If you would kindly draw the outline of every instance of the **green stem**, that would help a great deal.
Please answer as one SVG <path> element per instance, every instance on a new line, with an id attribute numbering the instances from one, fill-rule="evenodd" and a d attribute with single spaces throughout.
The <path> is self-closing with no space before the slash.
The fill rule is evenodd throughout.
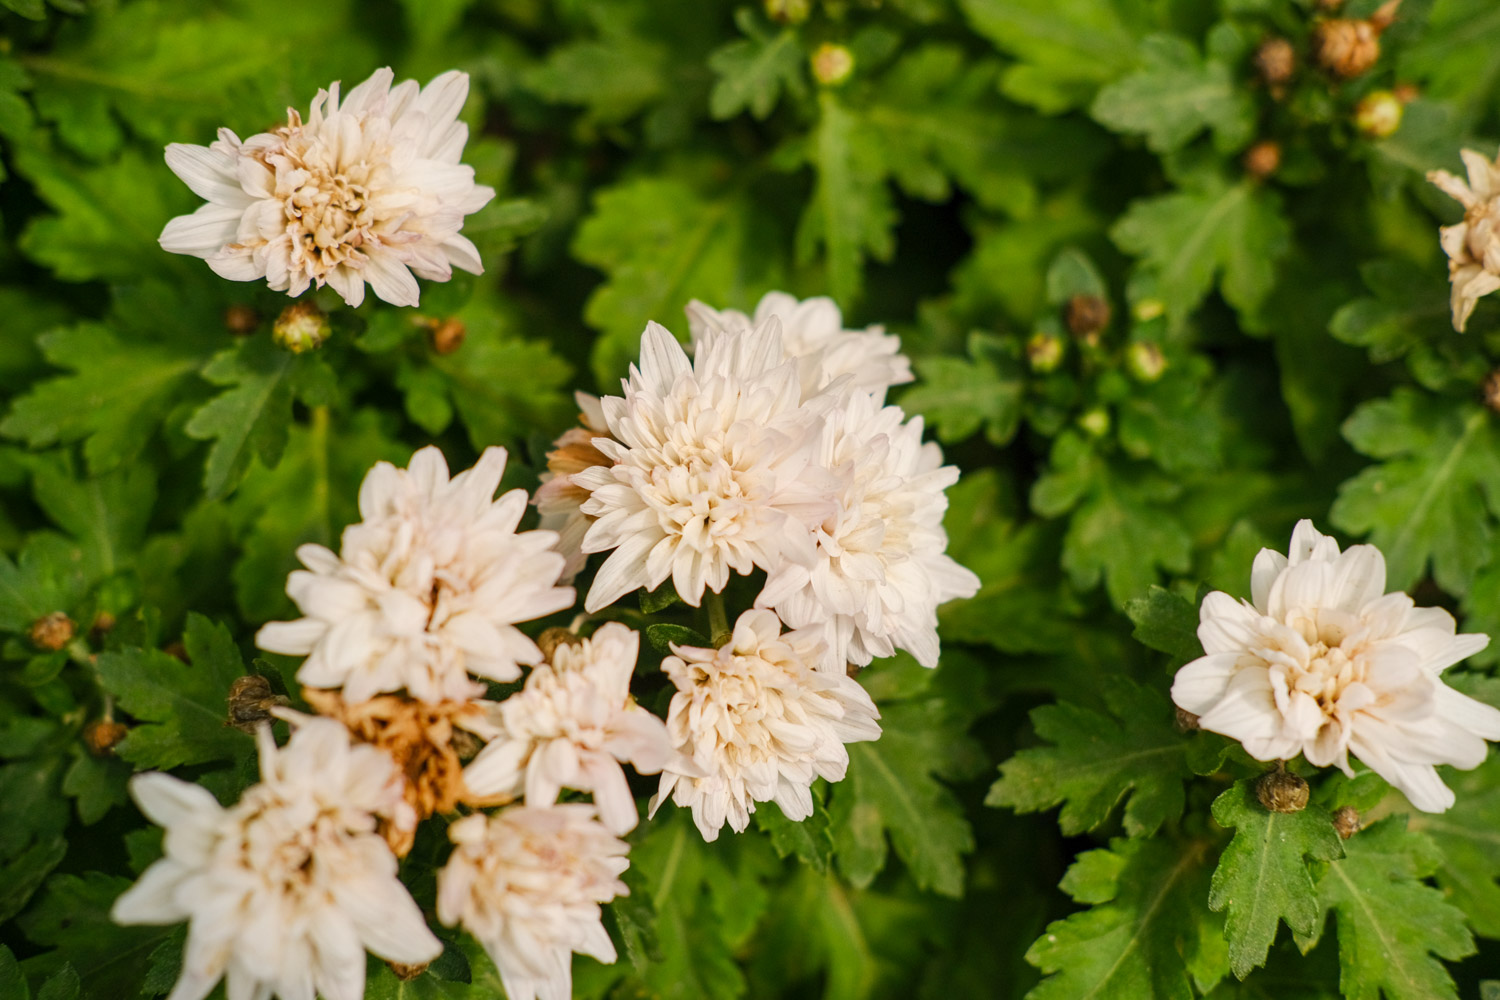
<path id="1" fill-rule="evenodd" d="M 705 602 L 708 613 L 710 638 L 716 647 L 722 645 L 728 638 L 731 633 L 728 623 L 726 610 L 722 594 L 710 592 L 706 596 Z"/>

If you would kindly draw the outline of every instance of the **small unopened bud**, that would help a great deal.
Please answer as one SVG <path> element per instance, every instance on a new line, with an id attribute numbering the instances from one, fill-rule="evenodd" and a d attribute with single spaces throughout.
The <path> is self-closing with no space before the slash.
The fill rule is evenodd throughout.
<path id="1" fill-rule="evenodd" d="M 1315 57 L 1319 65 L 1334 75 L 1347 79 L 1358 77 L 1372 68 L 1380 56 L 1379 29 L 1369 20 L 1332 19 L 1318 25 L 1313 38 Z"/>
<path id="2" fill-rule="evenodd" d="M 811 12 L 811 0 L 764 0 L 764 9 L 768 18 L 781 24 L 799 24 L 807 20 Z"/>
<path id="3" fill-rule="evenodd" d="M 71 641 L 75 633 L 74 623 L 64 612 L 58 611 L 46 615 L 36 620 L 30 627 L 28 634 L 30 640 L 35 647 L 50 652 L 61 650 Z"/>
<path id="4" fill-rule="evenodd" d="M 846 662 L 846 676 L 852 679 L 856 679 L 862 670 L 862 666 L 853 662 Z"/>
<path id="5" fill-rule="evenodd" d="M 1175 706 L 1174 727 L 1181 733 L 1190 733 L 1199 730 L 1199 716 L 1188 711 L 1179 706 Z"/>
<path id="6" fill-rule="evenodd" d="M 231 686 L 228 696 L 228 717 L 226 725 L 248 733 L 254 733 L 260 724 L 271 719 L 271 708 L 290 706 L 290 701 L 284 696 L 274 694 L 267 679 L 259 675 L 247 675 L 236 679 Z"/>
<path id="7" fill-rule="evenodd" d="M 1252 145 L 1245 153 L 1242 159 L 1243 167 L 1249 175 L 1257 179 L 1264 179 L 1271 176 L 1281 167 L 1282 151 L 1280 144 L 1273 140 L 1263 140 Z"/>
<path id="8" fill-rule="evenodd" d="M 474 758 L 482 748 L 484 744 L 477 736 L 463 729 L 453 728 L 450 740 L 450 744 L 454 752 L 462 762 L 466 762 Z"/>
<path id="9" fill-rule="evenodd" d="M 1283 90 L 1285 84 L 1295 75 L 1296 65 L 1296 50 L 1289 40 L 1279 37 L 1271 37 L 1262 42 L 1255 54 L 1255 65 L 1260 78 L 1275 91 Z"/>
<path id="10" fill-rule="evenodd" d="M 1126 366 L 1132 376 L 1142 383 L 1151 383 L 1160 379 L 1168 367 L 1168 361 L 1157 344 L 1146 341 L 1132 342 L 1126 350 Z"/>
<path id="11" fill-rule="evenodd" d="M 1365 135 L 1379 139 L 1387 138 L 1395 134 L 1401 125 L 1404 113 L 1404 105 L 1393 92 L 1385 90 L 1377 90 L 1368 94 L 1357 103 L 1354 114 L 1355 125 Z"/>
<path id="12" fill-rule="evenodd" d="M 462 345 L 466 336 L 466 324 L 455 318 L 448 318 L 432 325 L 429 331 L 429 339 L 433 351 L 440 355 L 448 355 L 457 351 Z"/>
<path id="13" fill-rule="evenodd" d="M 1409 82 L 1403 82 L 1395 85 L 1392 89 L 1393 95 L 1404 105 L 1412 103 L 1421 97 L 1421 92 L 1418 86 Z"/>
<path id="14" fill-rule="evenodd" d="M 1069 298 L 1065 308 L 1065 322 L 1070 332 L 1077 336 L 1099 333 L 1109 326 L 1112 311 L 1108 300 L 1098 296 L 1079 294 Z"/>
<path id="15" fill-rule="evenodd" d="M 1132 312 L 1134 318 L 1137 322 L 1146 323 L 1161 317 L 1165 312 L 1165 304 L 1158 298 L 1146 298 L 1136 302 L 1133 307 Z"/>
<path id="16" fill-rule="evenodd" d="M 409 964 L 387 960 L 387 964 L 397 979 L 403 982 L 407 982 L 415 979 L 424 973 L 431 963 Z"/>
<path id="17" fill-rule="evenodd" d="M 85 745 L 91 755 L 102 758 L 112 756 L 115 748 L 128 734 L 128 727 L 112 720 L 101 719 L 93 722 L 86 726 L 82 734 Z"/>
<path id="18" fill-rule="evenodd" d="M 1055 371 L 1060 365 L 1065 355 L 1066 343 L 1060 336 L 1044 331 L 1037 331 L 1027 341 L 1026 350 L 1027 359 L 1032 370 L 1043 374 Z"/>
<path id="19" fill-rule="evenodd" d="M 1361 829 L 1361 822 L 1358 812 L 1351 806 L 1346 805 L 1335 811 L 1332 818 L 1333 825 L 1341 839 L 1348 840 Z"/>
<path id="20" fill-rule="evenodd" d="M 577 645 L 582 643 L 582 638 L 570 630 L 565 628 L 555 627 L 544 630 L 536 641 L 545 659 L 550 662 L 553 654 L 557 648 L 563 645 Z"/>
<path id="21" fill-rule="evenodd" d="M 1488 374 L 1483 381 L 1481 388 L 1481 395 L 1483 404 L 1492 411 L 1500 414 L 1500 369 L 1495 369 Z"/>
<path id="22" fill-rule="evenodd" d="M 185 646 L 181 641 L 173 641 L 163 646 L 162 651 L 168 655 L 184 663 L 190 663 L 190 659 Z"/>
<path id="23" fill-rule="evenodd" d="M 275 342 L 293 353 L 300 353 L 319 347 L 329 336 L 330 326 L 324 313 L 312 302 L 299 302 L 289 306 L 280 314 L 273 327 L 273 338 Z"/>
<path id="24" fill-rule="evenodd" d="M 853 54 L 847 47 L 833 43 L 824 43 L 817 48 L 811 57 L 811 69 L 814 77 L 820 84 L 831 87 L 841 85 L 849 78 L 855 67 L 855 60 Z"/>
<path id="25" fill-rule="evenodd" d="M 1309 786 L 1303 778 L 1279 768 L 1267 773 L 1257 781 L 1255 788 L 1258 800 L 1269 811 L 1283 813 L 1295 813 L 1303 810 L 1308 803 L 1310 794 Z"/>
<path id="26" fill-rule="evenodd" d="M 1095 407 L 1081 415 L 1078 420 L 1078 426 L 1088 434 L 1096 438 L 1102 437 L 1109 432 L 1111 425 L 1111 420 L 1108 410 L 1102 407 Z"/>
<path id="27" fill-rule="evenodd" d="M 228 307 L 224 314 L 224 323 L 227 330 L 237 336 L 248 336 L 255 332 L 259 324 L 259 315 L 256 310 L 245 304 L 236 304 Z"/>

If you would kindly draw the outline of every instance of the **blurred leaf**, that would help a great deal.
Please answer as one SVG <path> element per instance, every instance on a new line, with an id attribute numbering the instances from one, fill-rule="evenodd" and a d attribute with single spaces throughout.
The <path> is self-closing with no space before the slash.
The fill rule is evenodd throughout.
<path id="1" fill-rule="evenodd" d="M 1230 66 L 1214 58 L 1202 59 L 1191 42 L 1174 36 L 1152 35 L 1143 40 L 1139 49 L 1142 67 L 1101 89 L 1090 110 L 1095 120 L 1117 132 L 1144 134 L 1149 147 L 1158 154 L 1174 153 L 1205 129 L 1213 129 L 1216 148 L 1226 153 L 1241 149 L 1254 134 L 1256 110 L 1250 91 L 1237 86 Z"/>
<path id="2" fill-rule="evenodd" d="M 137 984 L 143 979 L 150 955 L 159 942 L 174 932 L 172 927 L 116 925 L 108 916 L 111 904 L 131 883 L 129 879 L 89 871 L 82 875 L 60 874 L 51 878 L 38 902 L 17 921 L 32 943 L 54 949 L 24 961 L 23 969 L 31 978 L 55 975 L 66 963 L 72 966 L 91 995 L 109 996 L 120 983 Z"/>
<path id="3" fill-rule="evenodd" d="M 746 7 L 736 12 L 736 23 L 746 37 L 730 42 L 708 56 L 707 65 L 718 77 L 710 96 L 710 113 L 714 119 L 725 120 L 747 110 L 757 119 L 766 119 L 775 107 L 783 91 L 795 97 L 803 97 L 808 90 L 804 73 L 805 55 L 795 33 L 791 30 L 771 31 Z"/>
<path id="4" fill-rule="evenodd" d="M 943 442 L 951 443 L 964 440 L 982 428 L 992 444 L 1004 445 L 1015 435 L 1020 423 L 1022 403 L 1026 387 L 1024 371 L 1013 345 L 996 337 L 975 333 L 970 338 L 970 360 L 939 356 L 916 361 L 918 382 L 901 396 L 901 406 L 908 411 L 927 417 Z"/>
<path id="5" fill-rule="evenodd" d="M 1203 655 L 1203 649 L 1197 635 L 1199 612 L 1195 605 L 1181 596 L 1158 586 L 1151 586 L 1145 595 L 1131 600 L 1125 605 L 1124 611 L 1134 624 L 1133 636 L 1148 647 L 1169 654 L 1174 665 L 1187 662 Z"/>
<path id="6" fill-rule="evenodd" d="M 1435 872 L 1436 881 L 1450 901 L 1461 909 L 1477 934 L 1489 938 L 1500 938 L 1500 849 L 1500 784 L 1495 781 L 1500 772 L 1500 756 L 1493 756 L 1472 772 L 1445 775 L 1457 794 L 1456 804 L 1442 814 L 1412 813 L 1408 828 L 1427 837 L 1439 848 L 1441 861 Z"/>
<path id="7" fill-rule="evenodd" d="M 1085 104 L 1098 87 L 1127 69 L 1136 44 L 1133 32 L 1115 0 L 960 0 L 960 6 L 974 29 L 1018 60 L 1002 77 L 1001 88 L 1012 99 L 1052 114 Z"/>

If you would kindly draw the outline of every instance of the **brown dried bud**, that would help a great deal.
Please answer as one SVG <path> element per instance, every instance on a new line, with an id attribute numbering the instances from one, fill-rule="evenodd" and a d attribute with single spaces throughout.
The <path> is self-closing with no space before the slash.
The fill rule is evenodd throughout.
<path id="1" fill-rule="evenodd" d="M 1295 813 L 1303 810 L 1308 803 L 1310 794 L 1309 786 L 1303 778 L 1284 770 L 1281 765 L 1276 770 L 1268 772 L 1259 779 L 1255 786 L 1257 797 L 1262 805 L 1269 811 L 1281 813 Z"/>
<path id="2" fill-rule="evenodd" d="M 1316 61 L 1326 70 L 1344 79 L 1358 77 L 1373 67 L 1380 55 L 1379 31 L 1370 20 L 1333 19 L 1320 23 L 1314 33 L 1314 50 Z"/>
<path id="3" fill-rule="evenodd" d="M 273 338 L 275 342 L 293 353 L 301 353 L 319 347 L 329 336 L 331 329 L 326 316 L 314 303 L 308 301 L 295 303 L 289 306 L 282 312 L 273 325 Z"/>
<path id="4" fill-rule="evenodd" d="M 577 645 L 582 643 L 582 638 L 572 631 L 565 628 L 556 627 L 544 630 L 536 641 L 545 659 L 550 662 L 554 652 L 560 645 Z"/>
<path id="5" fill-rule="evenodd" d="M 71 619 L 64 612 L 58 611 L 46 615 L 36 620 L 29 629 L 28 636 L 33 645 L 40 649 L 51 652 L 63 649 L 74 638 L 75 626 Z"/>
<path id="6" fill-rule="evenodd" d="M 410 964 L 400 963 L 388 960 L 387 964 L 397 979 L 403 982 L 407 982 L 415 979 L 424 973 L 431 963 Z"/>
<path id="7" fill-rule="evenodd" d="M 429 331 L 429 341 L 434 352 L 440 355 L 448 355 L 457 351 L 462 345 L 466 336 L 466 324 L 455 318 L 449 318 L 432 324 Z"/>
<path id="8" fill-rule="evenodd" d="M 1281 146 L 1275 140 L 1263 140 L 1253 145 L 1247 150 L 1242 159 L 1243 167 L 1249 175 L 1257 179 L 1266 179 L 1278 170 L 1281 164 L 1282 152 Z"/>
<path id="9" fill-rule="evenodd" d="M 477 736 L 465 730 L 455 728 L 452 733 L 451 745 L 460 760 L 466 762 L 473 759 L 484 746 L 484 742 Z"/>
<path id="10" fill-rule="evenodd" d="M 1482 382 L 1481 393 L 1483 404 L 1492 411 L 1500 414 L 1500 367 L 1489 373 Z"/>
<path id="11" fill-rule="evenodd" d="M 290 706 L 289 698 L 274 694 L 267 679 L 259 675 L 247 675 L 236 679 L 231 686 L 227 699 L 228 705 L 228 716 L 225 725 L 247 733 L 254 733 L 260 724 L 272 719 L 271 708 Z"/>
<path id="12" fill-rule="evenodd" d="M 1179 733 L 1190 733 L 1199 730 L 1198 716 L 1176 705 L 1175 712 L 1174 725 Z"/>
<path id="13" fill-rule="evenodd" d="M 256 310 L 245 304 L 236 304 L 228 307 L 224 314 L 224 323 L 227 330 L 236 336 L 247 336 L 253 334 L 259 326 L 260 318 Z"/>
<path id="14" fill-rule="evenodd" d="M 93 722 L 86 726 L 82 734 L 84 742 L 90 754 L 96 757 L 104 757 L 113 756 L 115 747 L 128 735 L 128 727 L 112 720 L 101 719 Z"/>
<path id="15" fill-rule="evenodd" d="M 1261 79 L 1274 90 L 1279 90 L 1295 75 L 1296 65 L 1296 50 L 1289 40 L 1279 37 L 1271 37 L 1262 42 L 1254 57 L 1255 65 Z"/>
<path id="16" fill-rule="evenodd" d="M 1348 840 L 1361 829 L 1361 822 L 1358 812 L 1351 806 L 1346 805 L 1335 811 L 1332 818 L 1333 824 L 1336 831 L 1343 840 Z"/>
<path id="17" fill-rule="evenodd" d="M 1109 326 L 1111 316 L 1111 306 L 1107 300 L 1098 296 L 1079 294 L 1069 298 L 1065 308 L 1065 323 L 1072 334 L 1082 337 L 1100 332 Z"/>

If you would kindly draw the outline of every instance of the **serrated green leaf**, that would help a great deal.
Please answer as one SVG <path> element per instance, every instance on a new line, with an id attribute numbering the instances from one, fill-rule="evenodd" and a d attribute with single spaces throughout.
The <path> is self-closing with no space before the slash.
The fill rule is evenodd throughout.
<path id="1" fill-rule="evenodd" d="M 64 794 L 74 799 L 80 823 L 86 826 L 96 823 L 112 808 L 127 801 L 127 780 L 130 775 L 130 768 L 117 759 L 95 757 L 75 747 L 74 759 L 64 776 L 62 790 Z"/>
<path id="2" fill-rule="evenodd" d="M 243 662 L 227 630 L 200 615 L 190 615 L 183 638 L 190 661 L 186 663 L 158 650 L 130 650 L 100 654 L 97 665 L 101 683 L 127 711 L 141 721 L 116 749 L 119 756 L 140 768 L 167 769 L 185 764 L 232 759 L 251 753 L 253 745 L 248 735 L 227 726 L 227 697 L 231 684 L 244 673 Z"/>
<path id="3" fill-rule="evenodd" d="M 81 983 L 78 975 L 70 965 L 64 965 L 42 985 L 37 994 L 37 1000 L 77 1000 L 81 987 Z"/>
<path id="4" fill-rule="evenodd" d="M 202 371 L 203 377 L 216 385 L 229 387 L 198 409 L 184 427 L 187 434 L 193 438 L 213 442 L 205 467 L 203 486 L 208 499 L 220 499 L 236 487 L 254 457 L 273 469 L 282 455 L 292 417 L 292 374 L 297 361 L 292 354 L 276 346 L 267 338 L 249 338 L 215 356 Z"/>
<path id="5" fill-rule="evenodd" d="M 1004 349 L 1005 341 L 977 334 L 971 340 L 971 360 L 943 357 L 921 359 L 916 362 L 918 382 L 901 396 L 901 404 L 908 412 L 923 414 L 936 429 L 939 439 L 946 443 L 962 441 L 983 428 L 987 439 L 998 446 L 1008 443 L 1019 428 L 1026 385 L 1024 372 L 1016 351 Z"/>
<path id="6" fill-rule="evenodd" d="M 1435 873 L 1436 880 L 1449 899 L 1463 911 L 1476 933 L 1487 938 L 1500 938 L 1500 831 L 1500 758 L 1493 755 L 1475 771 L 1447 776 L 1457 796 L 1455 805 L 1442 814 L 1412 813 L 1408 829 L 1429 836 L 1441 853 L 1441 862 Z"/>
<path id="7" fill-rule="evenodd" d="M 76 480 L 59 461 L 39 464 L 33 479 L 33 493 L 38 503 L 51 519 L 79 541 L 82 549 L 82 570 L 92 578 L 107 577 L 130 565 L 141 545 L 156 497 L 157 486 L 153 468 L 140 464 L 101 475 Z"/>
<path id="8" fill-rule="evenodd" d="M 717 120 L 726 120 L 747 109 L 756 119 L 767 119 L 784 91 L 795 98 L 806 95 L 805 57 L 795 32 L 788 30 L 772 32 L 763 27 L 759 19 L 747 7 L 736 12 L 736 22 L 746 37 L 728 43 L 708 56 L 707 65 L 717 76 L 709 101 L 710 115 Z"/>
<path id="9" fill-rule="evenodd" d="M 39 900 L 16 921 L 34 944 L 54 949 L 24 961 L 23 968 L 31 977 L 56 975 L 65 965 L 71 965 L 89 992 L 102 988 L 106 996 L 120 983 L 139 983 L 144 976 L 152 952 L 174 929 L 169 926 L 118 926 L 108 917 L 111 905 L 131 884 L 129 879 L 89 871 L 81 876 L 69 874 L 52 876 Z"/>
<path id="10" fill-rule="evenodd" d="M 1134 624 L 1133 637 L 1149 647 L 1169 655 L 1174 664 L 1183 663 L 1203 655 L 1202 646 L 1197 636 L 1199 613 L 1195 605 L 1178 594 L 1154 585 L 1142 596 L 1130 600 L 1123 609 Z"/>
<path id="11" fill-rule="evenodd" d="M 1205 129 L 1213 130 L 1216 148 L 1226 153 L 1241 148 L 1254 133 L 1256 108 L 1249 90 L 1237 85 L 1230 66 L 1213 58 L 1203 59 L 1190 41 L 1174 36 L 1152 35 L 1143 40 L 1138 51 L 1143 66 L 1100 90 L 1090 110 L 1094 119 L 1114 131 L 1145 135 L 1148 146 L 1160 155 L 1175 152 Z"/>
<path id="12" fill-rule="evenodd" d="M 0 995 L 17 1000 L 29 1000 L 30 992 L 26 980 L 10 947 L 0 943 Z"/>
<path id="13" fill-rule="evenodd" d="M 67 852 L 67 843 L 60 835 L 38 841 L 0 867 L 0 923 L 4 923 L 22 911 L 52 871 L 60 864 Z M 0 961 L 0 987 L 4 979 L 3 961 Z M 0 988 L 0 996 L 11 996 Z"/>
<path id="14" fill-rule="evenodd" d="M 1426 274 L 1401 261 L 1377 260 L 1361 266 L 1361 275 L 1372 295 L 1346 304 L 1334 314 L 1328 330 L 1339 341 L 1368 349 L 1371 362 L 1382 363 L 1396 359 L 1418 344 L 1435 336 L 1447 336 L 1451 330 L 1450 309 L 1443 285 L 1437 275 Z"/>
<path id="15" fill-rule="evenodd" d="M 493 995 L 471 984 L 446 981 L 425 971 L 408 980 L 399 979 L 385 962 L 374 963 L 366 984 L 365 1000 L 483 1000 Z"/>
<path id="16" fill-rule="evenodd" d="M 1343 855 L 1342 845 L 1329 815 L 1315 804 L 1295 813 L 1273 813 L 1260 804 L 1255 789 L 1256 779 L 1245 779 L 1220 795 L 1213 803 L 1213 818 L 1223 827 L 1235 829 L 1235 836 L 1222 852 L 1212 880 L 1208 906 L 1216 912 L 1227 911 L 1225 924 L 1231 967 L 1242 980 L 1255 966 L 1263 965 L 1282 921 L 1296 934 L 1304 937 L 1315 932 L 1321 914 L 1308 861 L 1329 861 Z"/>
<path id="17" fill-rule="evenodd" d="M 23 635 L 36 620 L 55 611 L 70 611 L 83 597 L 90 581 L 84 562 L 84 553 L 78 544 L 55 534 L 32 534 L 13 563 L 0 553 L 0 630 Z"/>
<path id="18" fill-rule="evenodd" d="M 1035 708 L 1030 715 L 1037 734 L 1053 745 L 1022 750 L 1001 765 L 1001 777 L 991 788 L 985 804 L 1008 807 L 1024 814 L 1063 805 L 1058 822 L 1065 835 L 1076 835 L 1104 824 L 1119 802 L 1128 798 L 1124 812 L 1124 828 L 1132 837 L 1152 834 L 1164 823 L 1178 819 L 1185 805 L 1183 782 L 1192 776 L 1185 757 L 1189 742 L 1172 728 L 1172 704 L 1159 692 L 1118 677 L 1103 685 L 1108 714 L 1064 702 Z"/>
<path id="19" fill-rule="evenodd" d="M 778 856 L 785 858 L 794 855 L 819 873 L 827 871 L 831 862 L 833 847 L 828 814 L 816 792 L 813 797 L 814 809 L 812 815 L 801 821 L 793 821 L 787 818 L 774 803 L 762 804 L 754 814 L 756 827 L 766 833 Z"/>
<path id="20" fill-rule="evenodd" d="M 1002 90 L 1013 99 L 1052 114 L 1086 103 L 1100 85 L 1127 69 L 1135 43 L 1134 33 L 1114 0 L 960 0 L 960 6 L 974 29 L 1018 60 L 1002 77 Z"/>

